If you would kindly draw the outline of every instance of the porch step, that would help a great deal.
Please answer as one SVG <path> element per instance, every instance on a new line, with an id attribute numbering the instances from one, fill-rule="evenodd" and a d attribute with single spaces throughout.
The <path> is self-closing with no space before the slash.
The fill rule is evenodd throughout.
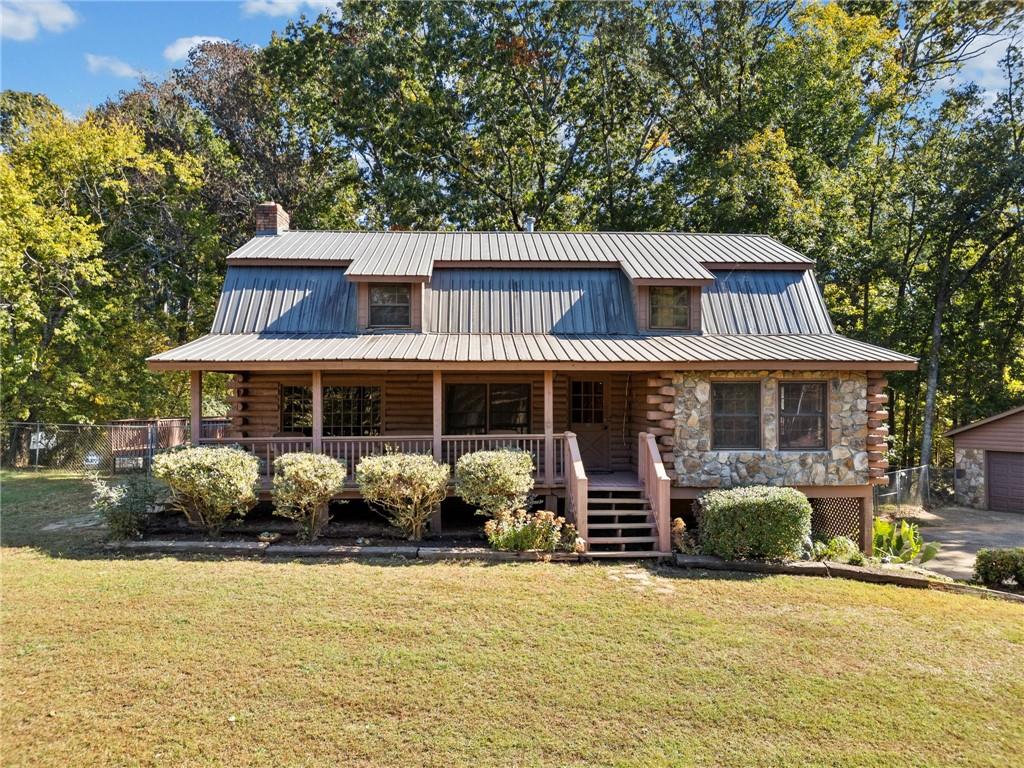
<path id="1" fill-rule="evenodd" d="M 597 483 L 588 488 L 587 509 L 588 516 L 587 527 L 588 556 L 598 558 L 617 558 L 660 557 L 663 553 L 658 552 L 658 540 L 652 507 L 640 483 L 615 480 L 606 485 Z"/>

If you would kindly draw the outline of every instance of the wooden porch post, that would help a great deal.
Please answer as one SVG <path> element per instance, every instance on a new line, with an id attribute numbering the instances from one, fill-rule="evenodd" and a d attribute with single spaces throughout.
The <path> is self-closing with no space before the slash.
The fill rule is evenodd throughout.
<path id="1" fill-rule="evenodd" d="M 544 452 L 544 483 L 549 486 L 554 482 L 554 459 L 553 418 L 553 370 L 544 370 L 543 388 Z"/>
<path id="2" fill-rule="evenodd" d="M 199 445 L 202 434 L 202 380 L 203 376 L 202 371 L 196 370 L 191 370 L 190 375 L 191 437 L 191 442 L 193 446 Z"/>
<path id="3" fill-rule="evenodd" d="M 433 374 L 433 404 L 432 447 L 433 459 L 439 463 L 442 459 L 442 442 L 443 420 L 442 405 L 443 397 L 442 376 L 441 371 L 434 369 Z M 440 533 L 442 529 L 442 520 L 439 508 L 432 517 L 430 524 L 430 528 L 433 533 Z"/>
<path id="4" fill-rule="evenodd" d="M 443 391 L 442 386 L 442 375 L 440 370 L 433 370 L 433 402 L 432 449 L 434 460 L 440 462 L 442 458 L 442 442 L 441 438 L 443 429 L 442 408 Z"/>
<path id="5" fill-rule="evenodd" d="M 861 498 L 861 549 L 864 554 L 870 557 L 873 553 L 873 486 L 868 486 L 868 491 L 866 495 Z"/>
<path id="6" fill-rule="evenodd" d="M 322 453 L 323 424 L 323 401 L 322 372 L 318 370 L 312 371 L 312 449 L 314 453 Z"/>

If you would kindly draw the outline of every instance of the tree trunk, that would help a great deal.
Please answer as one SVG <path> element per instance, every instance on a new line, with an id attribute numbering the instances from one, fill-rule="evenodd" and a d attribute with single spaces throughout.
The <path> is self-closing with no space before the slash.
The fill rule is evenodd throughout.
<path id="1" fill-rule="evenodd" d="M 932 454 L 933 433 L 935 414 L 935 404 L 939 374 L 940 356 L 942 337 L 942 323 L 946 302 L 946 292 L 943 285 L 937 290 L 935 311 L 933 316 L 931 344 L 929 356 L 926 385 L 925 408 L 922 430 L 920 457 L 920 464 L 926 467 L 930 465 Z M 943 269 L 943 277 L 947 274 L 947 269 Z"/>

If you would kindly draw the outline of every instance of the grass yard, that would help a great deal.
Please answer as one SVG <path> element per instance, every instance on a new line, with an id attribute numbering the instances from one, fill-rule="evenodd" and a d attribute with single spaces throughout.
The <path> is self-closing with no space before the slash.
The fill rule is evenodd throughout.
<path id="1" fill-rule="evenodd" d="M 621 565 L 596 566 L 356 563 L 310 564 L 235 560 L 119 559 L 80 545 L 66 531 L 34 544 L 31 532 L 57 517 L 83 514 L 82 486 L 66 479 L 25 480 L 3 477 L 1 758 L 4 765 L 438 765 L 1012 765 L 1024 750 L 1024 607 L 1002 601 L 814 578 L 693 576 L 678 571 Z"/>

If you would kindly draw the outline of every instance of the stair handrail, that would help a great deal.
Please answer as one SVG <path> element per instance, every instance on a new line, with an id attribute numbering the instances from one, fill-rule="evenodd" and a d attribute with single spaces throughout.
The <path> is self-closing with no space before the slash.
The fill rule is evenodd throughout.
<path id="1" fill-rule="evenodd" d="M 567 509 L 577 530 L 577 534 L 584 542 L 588 542 L 587 518 L 588 494 L 588 480 L 580 453 L 576 434 L 570 431 L 565 432 L 563 469 L 565 476 Z"/>
<path id="2" fill-rule="evenodd" d="M 640 431 L 638 443 L 638 478 L 651 507 L 657 535 L 659 552 L 671 552 L 671 481 L 664 466 L 655 435 Z"/>

